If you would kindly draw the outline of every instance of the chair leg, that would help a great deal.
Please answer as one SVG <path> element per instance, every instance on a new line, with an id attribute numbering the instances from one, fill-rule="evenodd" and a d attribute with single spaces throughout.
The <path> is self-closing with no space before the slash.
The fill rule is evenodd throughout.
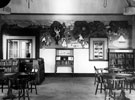
<path id="1" fill-rule="evenodd" d="M 105 100 L 106 100 L 107 96 L 107 91 L 105 89 Z"/>
<path id="2" fill-rule="evenodd" d="M 96 76 L 95 74 L 94 85 L 96 84 Z"/>
<path id="3" fill-rule="evenodd" d="M 23 89 L 23 100 L 25 100 L 25 89 Z"/>
<path id="4" fill-rule="evenodd" d="M 3 84 L 2 82 L 1 88 L 2 94 L 3 92 Z"/>
<path id="5" fill-rule="evenodd" d="M 97 84 L 95 94 L 96 96 L 98 88 L 99 84 L 98 82 Z"/>
<path id="6" fill-rule="evenodd" d="M 116 96 L 114 92 L 114 100 L 116 100 Z"/>
<path id="7" fill-rule="evenodd" d="M 36 82 L 32 82 L 30 85 L 31 94 L 34 88 L 36 93 L 36 95 L 37 93 L 38 95 L 37 90 Z"/>
<path id="8" fill-rule="evenodd" d="M 31 88 L 30 86 L 31 90 L 31 94 L 32 92 L 32 83 L 30 84 Z"/>
<path id="9" fill-rule="evenodd" d="M 129 93 L 131 93 L 132 89 L 134 89 L 133 83 L 131 81 L 130 84 Z"/>
<path id="10" fill-rule="evenodd" d="M 100 93 L 102 93 L 102 87 L 103 89 L 102 84 L 102 82 L 100 85 Z"/>
<path id="11" fill-rule="evenodd" d="M 35 89 L 37 95 L 37 87 L 35 83 Z"/>
<path id="12" fill-rule="evenodd" d="M 18 98 L 20 100 L 21 93 L 21 89 L 20 91 L 19 89 Z"/>
<path id="13" fill-rule="evenodd" d="M 29 90 L 28 89 L 26 90 L 27 94 L 28 100 L 30 100 L 29 94 Z"/>

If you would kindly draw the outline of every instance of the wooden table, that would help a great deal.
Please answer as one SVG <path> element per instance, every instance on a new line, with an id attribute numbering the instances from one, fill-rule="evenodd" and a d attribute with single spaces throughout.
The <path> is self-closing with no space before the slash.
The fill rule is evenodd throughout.
<path id="1" fill-rule="evenodd" d="M 30 100 L 29 93 L 29 88 L 28 83 L 30 80 L 30 75 L 24 72 L 18 72 L 17 74 L 16 72 L 16 77 L 15 81 L 16 83 L 11 86 L 13 87 L 11 88 L 20 90 L 22 91 L 18 93 L 19 95 L 18 99 L 19 97 L 19 100 L 20 100 L 21 97 L 25 100 L 25 97 L 29 98 L 27 99 Z M 17 87 L 17 88 L 16 89 L 16 87 Z M 20 96 L 20 94 L 21 94 L 21 95 Z"/>
<path id="2" fill-rule="evenodd" d="M 7 99 L 11 99 L 16 98 L 16 96 L 12 94 L 11 83 L 11 78 L 13 78 L 14 77 L 16 73 L 0 73 L 1 77 L 0 78 L 4 79 L 8 81 L 8 88 L 7 95 L 4 97 L 3 98 L 4 100 Z"/>
<path id="3" fill-rule="evenodd" d="M 104 78 L 121 78 L 132 77 L 133 75 L 132 74 L 120 73 L 104 73 L 102 74 Z"/>
<path id="4" fill-rule="evenodd" d="M 124 72 L 125 70 L 125 69 L 113 67 L 107 69 L 109 70 L 107 71 L 115 73 L 116 72 Z"/>

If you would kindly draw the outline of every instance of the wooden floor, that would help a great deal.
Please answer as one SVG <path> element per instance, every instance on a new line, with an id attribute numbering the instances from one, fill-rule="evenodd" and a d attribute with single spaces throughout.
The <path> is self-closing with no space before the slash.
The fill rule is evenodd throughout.
<path id="1" fill-rule="evenodd" d="M 104 100 L 104 91 L 103 93 L 99 93 L 98 91 L 97 95 L 93 94 L 95 93 L 95 88 L 96 86 L 94 84 L 94 78 L 92 77 L 47 77 L 44 82 L 40 85 L 36 86 L 38 87 L 38 95 L 35 94 L 35 91 L 32 92 L 34 93 L 30 93 L 30 100 Z M 129 95 L 129 91 L 126 91 L 126 97 L 130 98 L 130 100 L 135 100 L 135 91 L 132 91 L 131 95 L 130 93 Z M 1 93 L 0 98 L 1 98 L 5 95 L 6 91 L 5 89 L 4 93 L 5 94 Z M 15 91 L 12 92 L 15 93 Z"/>

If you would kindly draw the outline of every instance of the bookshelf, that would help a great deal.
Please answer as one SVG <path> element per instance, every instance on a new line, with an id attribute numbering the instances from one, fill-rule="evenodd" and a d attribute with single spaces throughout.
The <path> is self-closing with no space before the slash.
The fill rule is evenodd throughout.
<path id="1" fill-rule="evenodd" d="M 114 66 L 118 68 L 130 69 L 134 69 L 134 50 L 132 49 L 109 49 L 108 52 L 109 50 L 108 54 L 109 62 L 108 60 L 109 67 L 113 67 Z"/>

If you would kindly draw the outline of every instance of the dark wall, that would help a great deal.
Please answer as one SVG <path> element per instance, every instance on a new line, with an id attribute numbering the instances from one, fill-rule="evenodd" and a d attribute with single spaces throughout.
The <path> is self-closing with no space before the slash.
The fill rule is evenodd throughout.
<path id="1" fill-rule="evenodd" d="M 2 47 L 3 49 L 2 44 L 2 40 L 3 42 L 2 37 L 2 33 L 0 33 L 0 59 L 4 58 L 3 57 L 3 50 Z"/>
<path id="2" fill-rule="evenodd" d="M 35 53 L 37 59 L 38 57 L 39 59 L 39 43 L 40 45 L 39 40 L 39 38 L 40 34 L 39 36 L 40 30 L 40 28 L 38 27 L 31 26 L 23 28 L 16 25 L 10 25 L 4 24 L 1 29 L 0 40 L 0 54 L 1 60 L 3 56 L 3 52 L 2 49 L 3 51 L 2 46 L 2 35 L 7 34 L 5 35 L 14 36 L 35 36 L 36 40 L 36 51 L 35 49 L 36 53 L 35 51 L 36 55 Z"/>

